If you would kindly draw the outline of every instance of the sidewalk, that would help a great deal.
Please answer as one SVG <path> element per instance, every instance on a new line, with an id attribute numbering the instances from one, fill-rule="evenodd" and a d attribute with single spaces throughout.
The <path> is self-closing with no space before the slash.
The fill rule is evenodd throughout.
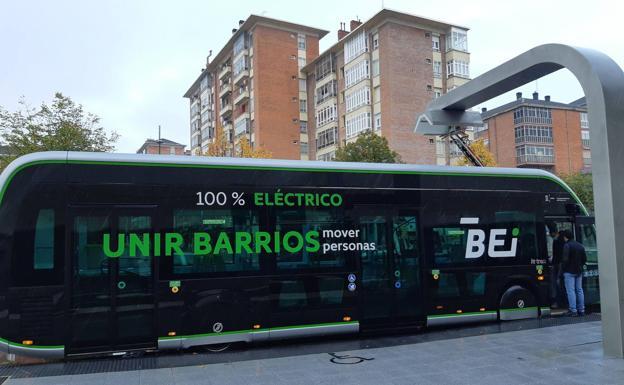
<path id="1" fill-rule="evenodd" d="M 80 384 L 101 385 L 144 384 L 148 385 L 193 384 L 333 384 L 347 385 L 356 384 L 481 384 L 624 384 L 624 360 L 603 357 L 600 321 L 559 326 L 387 347 L 328 353 L 183 367 L 48 377 L 10 379 L 2 385 L 33 385 Z"/>

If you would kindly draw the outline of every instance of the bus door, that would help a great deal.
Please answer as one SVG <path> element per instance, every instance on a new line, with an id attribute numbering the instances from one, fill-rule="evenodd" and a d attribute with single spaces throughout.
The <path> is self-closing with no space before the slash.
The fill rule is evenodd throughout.
<path id="1" fill-rule="evenodd" d="M 583 279 L 585 299 L 586 304 L 595 304 L 600 302 L 599 293 L 598 258 L 595 226 L 595 221 L 594 217 L 582 216 L 575 217 L 575 239 L 584 246 L 586 252 L 587 260 L 586 269 L 583 273 L 584 279 Z"/>
<path id="2" fill-rule="evenodd" d="M 360 309 L 360 321 L 365 326 L 384 326 L 421 324 L 423 320 L 423 308 L 420 275 L 420 239 L 418 218 L 416 210 L 400 211 L 381 208 L 361 208 L 357 210 L 358 226 L 361 233 L 359 241 L 375 247 L 360 252 L 360 276 L 356 282 Z"/>
<path id="3" fill-rule="evenodd" d="M 68 354 L 77 354 L 89 352 L 103 352 L 151 348 L 156 347 L 154 308 L 154 254 L 153 235 L 155 231 L 155 206 L 145 207 L 74 207 L 70 208 L 70 230 L 68 244 L 70 248 L 70 320 L 68 342 Z"/>

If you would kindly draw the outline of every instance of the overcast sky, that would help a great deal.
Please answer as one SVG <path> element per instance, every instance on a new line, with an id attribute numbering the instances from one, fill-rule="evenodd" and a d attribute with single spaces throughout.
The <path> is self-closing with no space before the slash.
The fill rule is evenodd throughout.
<path id="1" fill-rule="evenodd" d="M 33 105 L 50 100 L 56 91 L 62 92 L 102 118 L 102 125 L 121 134 L 117 152 L 135 152 L 148 137 L 157 137 L 157 126 L 162 124 L 162 137 L 189 145 L 189 103 L 182 96 L 199 74 L 210 48 L 216 54 L 229 38 L 238 21 L 253 13 L 304 24 L 331 31 L 321 42 L 321 51 L 335 43 L 338 24 L 356 17 L 366 20 L 381 9 L 383 1 L 352 1 L 318 0 L 311 2 L 297 2 L 281 0 L 261 1 L 186 1 L 132 0 L 68 1 L 0 0 L 0 105 L 10 110 L 16 109 L 19 97 L 23 96 Z M 468 42 L 471 55 L 471 76 L 475 77 L 503 62 L 539 44 L 556 42 L 589 47 L 604 51 L 624 67 L 624 48 L 621 29 L 624 7 L 621 1 L 504 1 L 468 0 L 460 1 L 384 0 L 384 7 L 469 27 Z M 554 101 L 569 102 L 584 95 L 575 79 L 565 70 L 520 88 L 527 96 L 538 88 L 541 98 L 548 93 Z M 510 93 L 484 104 L 489 108 L 511 101 L 515 97 Z"/>

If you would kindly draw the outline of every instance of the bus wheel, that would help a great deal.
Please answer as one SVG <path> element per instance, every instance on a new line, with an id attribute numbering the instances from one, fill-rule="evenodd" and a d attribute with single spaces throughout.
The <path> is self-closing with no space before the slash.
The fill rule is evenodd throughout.
<path id="1" fill-rule="evenodd" d="M 207 351 L 213 353 L 217 353 L 222 352 L 226 350 L 230 347 L 230 343 L 223 343 L 221 344 L 217 344 L 205 345 L 203 348 Z"/>
<path id="2" fill-rule="evenodd" d="M 535 297 L 531 291 L 519 285 L 515 285 L 508 288 L 501 297 L 499 314 L 500 320 L 512 320 L 532 318 L 538 318 L 538 312 L 537 303 Z"/>

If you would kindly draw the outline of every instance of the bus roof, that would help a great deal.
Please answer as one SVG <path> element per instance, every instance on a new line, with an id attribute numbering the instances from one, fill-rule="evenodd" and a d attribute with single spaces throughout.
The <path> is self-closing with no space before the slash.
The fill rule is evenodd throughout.
<path id="1" fill-rule="evenodd" d="M 139 165 L 173 167 L 177 166 L 184 167 L 208 167 L 217 168 L 222 167 L 227 169 L 248 168 L 270 170 L 281 170 L 329 172 L 386 173 L 406 173 L 440 175 L 459 175 L 490 176 L 548 179 L 562 186 L 578 200 L 573 191 L 557 176 L 544 170 L 536 169 L 489 167 L 468 167 L 401 164 L 391 164 L 348 162 L 337 162 L 290 160 L 219 157 L 162 155 L 130 154 L 83 152 L 67 152 L 55 151 L 33 153 L 18 158 L 6 167 L 0 176 L 0 199 L 4 194 L 7 184 L 18 171 L 31 165 L 56 163 L 85 164 Z"/>

